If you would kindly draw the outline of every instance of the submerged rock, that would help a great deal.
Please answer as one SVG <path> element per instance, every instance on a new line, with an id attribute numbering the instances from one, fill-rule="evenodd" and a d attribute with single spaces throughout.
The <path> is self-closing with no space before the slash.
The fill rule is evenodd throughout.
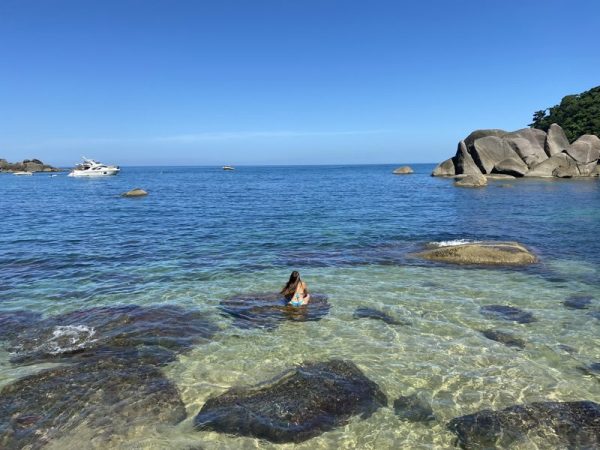
<path id="1" fill-rule="evenodd" d="M 175 386 L 156 368 L 131 359 L 121 361 L 110 358 L 91 361 L 45 370 L 34 375 L 28 376 L 4 387 L 0 392 L 0 449 L 40 448 L 54 439 L 67 435 L 78 426 L 83 425 L 92 430 L 94 438 L 107 440 L 119 434 L 126 434 L 131 427 L 137 424 L 177 424 L 186 417 L 185 407 Z"/>
<path id="2" fill-rule="evenodd" d="M 240 328 L 255 328 L 276 329 L 280 322 L 289 320 L 298 322 L 313 321 L 318 321 L 329 313 L 330 307 L 327 296 L 320 294 L 311 294 L 310 302 L 306 306 L 297 307 L 289 306 L 281 295 L 276 293 L 268 293 L 266 294 L 249 294 L 236 296 L 220 302 L 220 308 L 222 312 L 234 318 L 233 325 Z"/>
<path id="3" fill-rule="evenodd" d="M 24 330 L 35 327 L 41 319 L 41 314 L 24 310 L 10 310 L 8 311 L 0 311 L 0 340 L 10 340 L 16 338 L 14 337 Z"/>
<path id="4" fill-rule="evenodd" d="M 408 325 L 408 322 L 403 321 L 395 319 L 386 313 L 372 308 L 364 307 L 360 307 L 355 310 L 353 316 L 356 319 L 364 318 L 368 318 L 382 321 L 390 325 Z"/>
<path id="5" fill-rule="evenodd" d="M 523 349 L 526 345 L 524 341 L 520 339 L 515 337 L 511 334 L 499 330 L 491 329 L 487 329 L 480 332 L 487 338 L 499 342 L 507 346 L 511 347 L 515 347 Z"/>
<path id="6" fill-rule="evenodd" d="M 564 306 L 571 309 L 587 309 L 593 300 L 593 296 L 578 295 L 574 295 L 566 299 L 563 303 Z"/>
<path id="7" fill-rule="evenodd" d="M 21 363 L 73 358 L 91 358 L 100 348 L 106 353 L 110 347 L 114 356 L 128 349 L 134 349 L 139 346 L 167 349 L 176 352 L 186 351 L 196 344 L 204 342 L 212 337 L 217 329 L 201 312 L 174 306 L 162 306 L 143 307 L 134 305 L 111 307 L 99 307 L 75 311 L 45 319 L 36 326 L 24 329 L 10 339 L 10 351 L 14 352 L 13 362 Z"/>
<path id="8" fill-rule="evenodd" d="M 596 362 L 585 366 L 581 366 L 577 368 L 588 375 L 600 376 L 600 362 Z"/>
<path id="9" fill-rule="evenodd" d="M 468 175 L 455 182 L 454 185 L 457 187 L 468 187 L 472 188 L 479 187 L 484 187 L 488 185 L 487 178 L 483 175 L 479 175 L 475 174 L 473 175 Z"/>
<path id="10" fill-rule="evenodd" d="M 514 242 L 480 242 L 446 246 L 429 249 L 414 255 L 414 256 L 430 260 L 441 262 L 459 264 L 507 265 L 523 265 L 535 263 L 537 259 L 534 255 L 521 244 Z"/>
<path id="11" fill-rule="evenodd" d="M 139 188 L 136 188 L 122 194 L 122 197 L 142 197 L 148 195 L 148 192 L 144 190 Z"/>
<path id="12" fill-rule="evenodd" d="M 448 428 L 457 435 L 459 445 L 464 449 L 470 450 L 504 448 L 510 448 L 515 441 L 533 437 L 545 441 L 548 448 L 556 448 L 591 449 L 600 447 L 600 405 L 590 401 L 579 401 L 577 402 L 542 402 L 523 405 L 516 405 L 499 411 L 483 410 L 476 413 L 455 418 L 449 422 Z"/>
<path id="13" fill-rule="evenodd" d="M 414 170 L 409 166 L 401 166 L 403 167 L 396 168 L 393 172 L 393 174 L 410 174 L 414 173 Z"/>
<path id="14" fill-rule="evenodd" d="M 522 324 L 534 322 L 536 320 L 532 313 L 520 309 L 515 307 L 504 305 L 487 305 L 480 308 L 480 313 L 485 316 L 494 319 L 498 319 L 517 322 Z"/>
<path id="15" fill-rule="evenodd" d="M 410 396 L 402 396 L 395 400 L 393 405 L 395 414 L 401 419 L 411 422 L 427 422 L 436 420 L 435 416 L 431 407 L 427 402 L 419 398 L 417 394 L 414 394 Z"/>
<path id="16" fill-rule="evenodd" d="M 209 399 L 201 409 L 194 422 L 196 429 L 260 438 L 279 443 L 288 442 L 301 442 L 345 424 L 354 414 L 366 418 L 382 406 L 387 406 L 387 399 L 376 384 L 367 378 L 355 364 L 349 361 L 331 360 L 326 362 L 314 363 L 306 363 L 294 369 L 288 370 L 273 380 L 257 386 L 246 388 L 234 388 L 217 397 Z"/>

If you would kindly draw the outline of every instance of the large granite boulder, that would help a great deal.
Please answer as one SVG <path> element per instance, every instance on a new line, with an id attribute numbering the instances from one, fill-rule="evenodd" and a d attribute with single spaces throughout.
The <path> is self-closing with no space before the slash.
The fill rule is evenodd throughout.
<path id="1" fill-rule="evenodd" d="M 563 130 L 559 125 L 554 123 L 550 125 L 547 134 L 545 149 L 546 154 L 551 157 L 553 155 L 561 153 L 569 148 L 570 144 Z"/>
<path id="2" fill-rule="evenodd" d="M 521 159 L 509 158 L 504 160 L 497 163 L 494 167 L 493 172 L 496 173 L 510 175 L 517 177 L 521 177 L 525 175 L 529 170 L 528 166 Z"/>
<path id="3" fill-rule="evenodd" d="M 472 175 L 468 175 L 456 181 L 454 185 L 458 187 L 464 187 L 473 188 L 484 187 L 488 184 L 486 176 L 480 174 L 478 175 L 474 174 Z"/>
<path id="4" fill-rule="evenodd" d="M 432 176 L 454 176 L 456 173 L 454 161 L 454 158 L 450 158 L 437 165 L 433 172 L 432 171 Z"/>
<path id="5" fill-rule="evenodd" d="M 553 177 L 560 173 L 560 174 L 565 175 L 569 173 L 576 176 L 579 174 L 575 160 L 565 153 L 560 153 L 554 155 L 529 171 L 523 176 L 530 177 L 540 177 L 544 178 Z M 560 167 L 561 171 L 557 171 Z"/>
<path id="6" fill-rule="evenodd" d="M 491 137 L 489 136 L 498 137 L 503 137 L 508 133 L 504 130 L 498 129 L 479 129 L 481 130 L 476 130 L 469 134 L 464 140 L 466 146 L 469 151 L 472 151 L 474 142 L 478 139 L 485 137 Z"/>
<path id="7" fill-rule="evenodd" d="M 516 242 L 481 242 L 479 243 L 470 243 L 431 248 L 419 253 L 414 254 L 413 256 L 433 261 L 456 264 L 502 265 L 525 265 L 534 263 L 538 260 L 533 254 L 522 245 Z"/>
<path id="8" fill-rule="evenodd" d="M 512 132 L 506 134 L 503 138 L 508 139 L 512 137 L 519 138 L 523 138 L 530 142 L 530 143 L 536 150 L 540 150 L 545 153 L 544 150 L 547 138 L 546 132 L 542 130 L 533 128 L 525 128 Z"/>
<path id="9" fill-rule="evenodd" d="M 538 145 L 534 145 L 530 140 L 518 136 L 516 137 L 509 137 L 505 138 L 511 147 L 519 156 L 526 165 L 530 168 L 539 164 L 548 158 L 543 148 Z"/>
<path id="10" fill-rule="evenodd" d="M 510 158 L 519 159 L 519 155 L 514 151 L 507 141 L 499 137 L 493 136 L 480 138 L 474 141 L 472 155 L 474 160 L 481 171 L 483 173 L 489 174 L 497 163 Z"/>
<path id="11" fill-rule="evenodd" d="M 574 142 L 565 152 L 575 160 L 580 176 L 588 176 L 593 173 L 597 165 L 600 154 L 600 138 L 594 135 L 583 135 Z"/>
<path id="12" fill-rule="evenodd" d="M 473 159 L 468 150 L 465 141 L 460 141 L 458 145 L 457 151 L 454 159 L 454 163 L 456 170 L 456 174 L 476 175 L 480 175 L 481 171 Z"/>
<path id="13" fill-rule="evenodd" d="M 542 402 L 512 406 L 499 411 L 485 410 L 453 419 L 448 424 L 448 429 L 457 435 L 459 444 L 463 449 L 474 450 L 509 448 L 518 441 L 522 444 L 527 444 L 531 439 L 538 444 L 543 443 L 545 448 L 594 449 L 600 448 L 600 404 L 589 401 L 576 401 L 572 402 Z M 534 444 L 531 448 L 540 448 Z"/>
<path id="14" fill-rule="evenodd" d="M 196 429 L 254 437 L 278 443 L 291 442 L 302 442 L 347 423 L 352 416 L 359 415 L 365 419 L 382 406 L 387 406 L 387 399 L 376 383 L 367 378 L 357 366 L 349 361 L 331 360 L 326 362 L 314 363 L 307 363 L 283 373 L 274 379 L 259 385 L 246 388 L 233 388 L 218 396 L 209 399 L 203 406 L 194 421 Z"/>
<path id="15" fill-rule="evenodd" d="M 159 368 L 145 364 L 135 359 L 123 359 L 101 358 L 75 364 L 51 368 L 20 379 L 2 388 L 0 392 L 0 448 L 7 450 L 28 449 L 39 449 L 59 438 L 72 435 L 77 426 L 85 426 L 86 436 L 98 444 L 104 441 L 103 448 L 112 448 L 108 442 L 116 436 L 125 436 L 135 426 L 142 426 L 180 423 L 186 416 L 185 407 L 174 384 L 164 377 Z"/>

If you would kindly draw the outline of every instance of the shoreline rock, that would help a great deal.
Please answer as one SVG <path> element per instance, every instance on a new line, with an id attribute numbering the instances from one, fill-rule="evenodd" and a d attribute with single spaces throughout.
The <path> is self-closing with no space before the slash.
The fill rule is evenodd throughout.
<path id="1" fill-rule="evenodd" d="M 58 172 L 62 170 L 44 163 L 38 159 L 28 159 L 21 161 L 23 162 L 11 163 L 4 159 L 0 158 L 0 172 L 3 173 L 26 172 Z"/>
<path id="2" fill-rule="evenodd" d="M 562 128 L 556 124 L 552 124 L 547 133 L 542 130 L 531 128 L 526 128 L 512 132 L 494 129 L 490 130 L 476 130 L 459 143 L 455 155 L 439 164 L 430 175 L 438 177 L 446 177 L 464 175 L 476 176 L 494 174 L 501 174 L 519 177 L 564 178 L 597 177 L 600 173 L 600 138 L 594 135 L 582 135 L 572 143 L 569 142 Z M 464 186 L 462 183 L 455 186 Z"/>

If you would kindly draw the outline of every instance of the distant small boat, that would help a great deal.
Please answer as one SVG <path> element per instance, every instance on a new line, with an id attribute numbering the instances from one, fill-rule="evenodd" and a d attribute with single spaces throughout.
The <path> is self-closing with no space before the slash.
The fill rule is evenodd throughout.
<path id="1" fill-rule="evenodd" d="M 235 170 L 235 168 L 231 166 L 223 166 L 222 169 L 227 171 L 231 171 Z"/>
<path id="2" fill-rule="evenodd" d="M 26 171 L 16 171 L 18 172 L 13 172 L 13 175 L 22 176 L 32 176 L 33 174 L 32 172 Z"/>

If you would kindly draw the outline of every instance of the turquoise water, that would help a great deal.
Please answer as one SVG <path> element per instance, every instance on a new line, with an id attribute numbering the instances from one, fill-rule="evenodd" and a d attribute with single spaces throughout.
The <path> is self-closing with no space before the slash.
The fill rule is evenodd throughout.
<path id="1" fill-rule="evenodd" d="M 209 342 L 200 344 L 161 369 L 179 389 L 188 417 L 176 426 L 158 426 L 140 419 L 127 432 L 96 440 L 93 429 L 84 423 L 73 432 L 48 443 L 47 448 L 79 448 L 84 441 L 96 448 L 378 448 L 451 448 L 455 437 L 444 428 L 449 419 L 485 408 L 499 409 L 522 402 L 550 400 L 600 400 L 599 380 L 577 368 L 600 361 L 600 283 L 600 183 L 596 180 L 496 180 L 483 190 L 456 189 L 450 180 L 429 177 L 433 165 L 415 165 L 415 175 L 393 176 L 393 166 L 241 167 L 231 173 L 215 168 L 126 168 L 116 177 L 92 180 L 37 174 L 32 177 L 0 176 L 0 312 L 21 309 L 52 315 L 100 306 L 129 304 L 190 306 L 203 311 L 220 329 Z M 438 420 L 427 424 L 402 422 L 391 408 L 383 408 L 368 419 L 354 418 L 349 424 L 298 445 L 277 445 L 251 438 L 193 431 L 192 420 L 207 399 L 233 386 L 244 386 L 267 380 L 297 363 L 332 358 L 350 359 L 393 400 L 416 392 L 429 400 Z M 312 291 L 328 295 L 332 308 L 327 316 L 316 322 L 284 322 L 274 330 L 236 328 L 218 311 L 219 302 L 238 294 L 278 291 L 293 269 L 300 271 Z M 527 268 L 511 269 L 456 267 L 425 263 L 407 255 L 427 244 L 457 240 L 519 240 L 540 256 L 540 263 Z M 537 321 L 525 325 L 482 317 L 479 307 L 492 304 L 512 305 L 533 313 Z M 21 366 L 10 363 L 10 352 L 0 350 L 0 386 L 53 365 L 48 363 Z M 402 327 L 378 321 L 352 318 L 355 308 L 374 307 L 409 323 Z M 509 332 L 527 342 L 522 351 L 485 338 L 479 331 L 489 327 Z M 561 302 L 572 296 L 592 296 L 588 309 L 566 309 Z M 148 198 L 121 199 L 119 194 L 136 186 L 150 191 Z M 545 448 L 533 439 L 516 448 Z"/>

